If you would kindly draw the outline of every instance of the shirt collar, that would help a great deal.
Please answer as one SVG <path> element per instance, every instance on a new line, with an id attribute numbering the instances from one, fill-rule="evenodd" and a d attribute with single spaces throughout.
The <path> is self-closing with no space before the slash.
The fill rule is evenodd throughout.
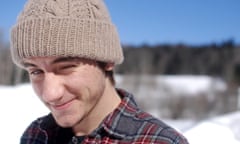
<path id="1" fill-rule="evenodd" d="M 135 101 L 132 94 L 129 93 L 121 89 L 117 89 L 118 93 L 122 100 L 118 107 L 104 119 L 102 123 L 90 136 L 96 137 L 98 134 L 101 138 L 101 134 L 106 133 L 109 135 L 113 136 L 120 139 L 125 138 L 128 134 L 129 136 L 129 130 L 125 129 L 124 128 L 119 126 L 120 121 L 124 118 L 123 117 L 129 116 L 130 117 L 135 117 L 136 114 L 139 110 Z"/>

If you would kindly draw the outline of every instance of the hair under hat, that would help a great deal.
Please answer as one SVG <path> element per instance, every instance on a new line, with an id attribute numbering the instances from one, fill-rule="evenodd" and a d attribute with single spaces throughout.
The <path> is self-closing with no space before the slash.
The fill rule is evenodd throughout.
<path id="1" fill-rule="evenodd" d="M 121 46 L 117 31 L 115 27 L 112 23 L 106 7 L 102 0 L 29 0 L 25 5 L 23 10 L 18 17 L 16 25 L 14 25 L 11 31 L 11 48 L 13 60 L 17 65 L 21 66 L 24 58 L 34 57 L 57 56 L 64 56 L 79 57 L 118 64 L 122 63 L 123 59 L 123 55 Z"/>

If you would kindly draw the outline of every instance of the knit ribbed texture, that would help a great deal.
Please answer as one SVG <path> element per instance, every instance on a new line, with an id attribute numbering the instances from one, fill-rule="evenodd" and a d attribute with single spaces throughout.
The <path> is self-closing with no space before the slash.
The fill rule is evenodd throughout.
<path id="1" fill-rule="evenodd" d="M 123 59 L 123 55 L 117 31 L 115 27 L 112 23 L 106 7 L 102 0 L 29 0 L 26 4 L 23 11 L 19 16 L 16 24 L 11 31 L 11 49 L 14 62 L 21 67 L 23 58 L 50 56 L 66 56 L 79 57 L 118 64 L 122 63 Z"/>

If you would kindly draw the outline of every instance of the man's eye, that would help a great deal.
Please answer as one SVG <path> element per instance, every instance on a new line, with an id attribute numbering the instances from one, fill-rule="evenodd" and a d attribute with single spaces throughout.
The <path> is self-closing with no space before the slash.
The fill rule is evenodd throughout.
<path id="1" fill-rule="evenodd" d="M 33 70 L 35 71 L 31 71 L 30 74 L 31 75 L 35 76 L 43 73 L 42 72 L 41 70 Z"/>
<path id="2" fill-rule="evenodd" d="M 75 65 L 65 65 L 67 66 L 63 66 L 60 68 L 64 70 L 65 69 L 73 68 L 77 66 Z"/>

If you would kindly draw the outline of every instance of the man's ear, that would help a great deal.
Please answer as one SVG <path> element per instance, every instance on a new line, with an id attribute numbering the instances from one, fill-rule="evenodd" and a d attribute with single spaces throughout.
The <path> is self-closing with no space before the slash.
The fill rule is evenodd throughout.
<path id="1" fill-rule="evenodd" d="M 106 70 L 104 71 L 112 71 L 114 68 L 114 63 L 108 63 L 106 64 L 104 69 Z"/>

